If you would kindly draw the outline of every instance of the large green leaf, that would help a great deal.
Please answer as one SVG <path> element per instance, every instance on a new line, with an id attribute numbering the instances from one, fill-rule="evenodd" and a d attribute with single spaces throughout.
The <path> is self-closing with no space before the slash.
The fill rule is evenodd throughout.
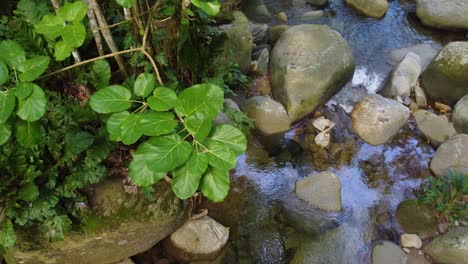
<path id="1" fill-rule="evenodd" d="M 122 142 L 127 145 L 130 145 L 136 142 L 142 135 L 143 134 L 140 126 L 139 125 L 140 120 L 141 116 L 136 114 L 130 114 L 124 119 L 120 125 Z"/>
<path id="2" fill-rule="evenodd" d="M 12 132 L 11 129 L 11 125 L 7 123 L 3 123 L 5 124 L 0 124 L 0 145 L 2 145 L 7 142 L 10 137 Z"/>
<path id="3" fill-rule="evenodd" d="M 64 6 L 61 7 L 57 14 L 60 18 L 66 21 L 80 22 L 86 15 L 88 7 L 87 6 L 83 1 L 77 1 L 72 3 L 66 2 L 65 2 Z"/>
<path id="4" fill-rule="evenodd" d="M 129 172 L 132 182 L 141 187 L 146 187 L 156 183 L 165 177 L 168 174 L 165 172 L 154 172 L 148 167 L 145 155 L 136 154 L 132 159 L 129 168 Z"/>
<path id="5" fill-rule="evenodd" d="M 215 141 L 226 146 L 237 156 L 241 155 L 245 152 L 247 145 L 247 141 L 245 135 L 238 129 L 230 125 L 223 124 L 215 127 L 210 138 Z"/>
<path id="6" fill-rule="evenodd" d="M 149 136 L 158 136 L 166 134 L 172 133 L 178 124 L 178 123 L 174 118 L 174 114 L 171 112 L 146 112 L 141 115 L 139 127 L 140 126 L 143 134 Z"/>
<path id="7" fill-rule="evenodd" d="M 218 0 L 191 0 L 192 3 L 197 7 L 201 9 L 207 14 L 210 16 L 214 16 L 218 14 L 221 6 Z"/>
<path id="8" fill-rule="evenodd" d="M 210 200 L 214 202 L 219 202 L 224 200 L 224 198 L 228 195 L 230 182 L 228 171 L 212 167 L 210 167 L 207 172 L 203 176 L 201 182 L 200 188 L 204 196 Z"/>
<path id="9" fill-rule="evenodd" d="M 188 170 L 191 174 L 198 175 L 202 175 L 206 170 L 208 166 L 208 157 L 206 153 L 202 152 L 198 152 L 194 150 L 191 155 L 185 166 L 186 166 Z"/>
<path id="10" fill-rule="evenodd" d="M 210 165 L 217 168 L 225 170 L 229 170 L 235 167 L 236 163 L 236 157 L 232 151 L 228 147 L 221 143 L 209 139 L 204 142 L 204 145 L 207 149 L 208 160 Z"/>
<path id="11" fill-rule="evenodd" d="M 55 44 L 55 49 L 54 56 L 57 61 L 62 61 L 69 57 L 74 49 L 74 48 L 65 43 L 62 39 Z"/>
<path id="12" fill-rule="evenodd" d="M 206 83 L 193 86 L 184 90 L 184 91 L 180 93 L 177 101 L 175 106 L 175 110 L 178 116 L 182 117 L 190 115 L 198 111 L 206 112 L 211 119 L 214 119 L 219 112 L 223 108 L 224 95 L 223 90 L 217 86 L 209 83 Z"/>
<path id="13" fill-rule="evenodd" d="M 39 143 L 43 140 L 44 136 L 44 129 L 39 122 L 35 122 L 31 123 L 20 120 L 18 120 L 15 125 L 15 136 L 18 143 L 23 147 L 30 148 Z"/>
<path id="14" fill-rule="evenodd" d="M 23 49 L 19 44 L 12 40 L 7 40 L 0 42 L 0 61 L 2 61 L 8 65 L 13 68 L 18 68 L 19 64 L 23 61 L 26 60 L 25 53 Z"/>
<path id="15" fill-rule="evenodd" d="M 212 124 L 212 120 L 208 115 L 206 112 L 201 112 L 199 111 L 185 118 L 184 123 L 185 127 L 186 127 L 188 132 L 198 141 L 202 141 L 207 137 L 211 130 Z"/>
<path id="16" fill-rule="evenodd" d="M 54 39 L 61 35 L 63 30 L 65 27 L 65 20 L 58 16 L 52 15 L 46 15 L 44 16 L 43 16 L 40 22 L 35 25 L 35 29 L 37 33 L 46 35 L 49 39 Z"/>
<path id="17" fill-rule="evenodd" d="M 93 62 L 93 66 L 91 68 L 91 80 L 96 89 L 101 89 L 109 85 L 109 82 L 111 78 L 111 71 L 110 66 L 107 60 L 103 59 Z"/>
<path id="18" fill-rule="evenodd" d="M 182 199 L 186 199 L 191 197 L 197 190 L 199 185 L 202 174 L 197 175 L 192 173 L 188 170 L 186 166 L 182 166 L 178 168 L 173 172 L 173 179 L 172 177 L 171 187 L 174 192 L 178 198 Z"/>
<path id="19" fill-rule="evenodd" d="M 99 113 L 109 113 L 120 112 L 130 108 L 132 103 L 130 99 L 131 97 L 131 92 L 126 88 L 122 86 L 117 85 L 113 85 L 97 91 L 91 98 L 90 101 L 90 105 L 93 110 Z"/>
<path id="20" fill-rule="evenodd" d="M 6 91 L 0 91 L 0 124 L 1 124 L 7 121 L 14 109 L 15 105 L 15 91 L 14 89 L 10 89 Z"/>
<path id="21" fill-rule="evenodd" d="M 151 93 L 154 89 L 156 81 L 154 75 L 147 73 L 141 73 L 137 78 L 134 85 L 134 93 L 138 96 L 145 98 L 151 94 Z"/>
<path id="22" fill-rule="evenodd" d="M 116 0 L 117 3 L 123 7 L 127 8 L 131 8 L 133 5 L 135 1 L 136 0 Z"/>
<path id="23" fill-rule="evenodd" d="M 6 82 L 8 81 L 9 77 L 9 72 L 7 66 L 4 62 L 0 61 L 0 85 L 2 85 Z"/>
<path id="24" fill-rule="evenodd" d="M 177 100 L 177 96 L 175 92 L 169 88 L 163 87 L 157 87 L 154 92 L 154 96 L 149 97 L 148 100 L 148 104 L 150 108 L 156 111 L 167 111 L 173 108 Z"/>
<path id="25" fill-rule="evenodd" d="M 30 59 L 24 61 L 19 64 L 18 69 L 18 70 L 23 73 L 19 74 L 19 79 L 22 81 L 32 81 L 34 80 L 42 74 L 44 73 L 47 68 L 49 64 L 50 60 L 48 56 L 40 56 Z"/>
<path id="26" fill-rule="evenodd" d="M 75 23 L 77 24 L 69 24 L 63 29 L 62 34 L 63 41 L 69 46 L 74 48 L 78 48 L 79 47 L 84 43 L 86 35 L 86 30 L 83 24 L 79 23 Z"/>
<path id="27" fill-rule="evenodd" d="M 181 138 L 176 134 L 172 134 L 166 136 L 154 137 L 139 146 L 134 154 L 140 156 L 147 161 L 148 168 L 154 172 L 166 172 L 174 169 L 186 162 L 190 155 L 192 150 L 191 144 Z"/>
<path id="28" fill-rule="evenodd" d="M 19 99 L 24 100 L 28 98 L 32 93 L 33 91 L 33 89 L 36 85 L 34 83 L 28 82 L 18 82 L 16 88 L 16 97 Z"/>
<path id="29" fill-rule="evenodd" d="M 24 186 L 19 190 L 17 198 L 19 199 L 27 202 L 31 202 L 35 200 L 39 195 L 39 190 L 37 186 L 32 181 Z"/>
<path id="30" fill-rule="evenodd" d="M 23 100 L 18 99 L 18 106 L 17 115 L 22 119 L 29 122 L 33 122 L 38 120 L 45 114 L 46 110 L 46 106 L 47 100 L 43 91 L 39 86 L 33 84 L 32 92 L 30 96 Z"/>
<path id="31" fill-rule="evenodd" d="M 9 218 L 4 218 L 0 223 L 0 251 L 5 250 L 5 251 L 10 248 L 14 246 L 16 242 L 16 237 L 12 222 Z"/>
<path id="32" fill-rule="evenodd" d="M 106 124 L 106 128 L 110 135 L 111 140 L 116 141 L 120 141 L 122 140 L 121 133 L 122 135 L 121 123 L 131 114 L 127 111 L 122 111 L 124 112 L 116 113 L 112 114 L 110 118 L 107 120 Z"/>

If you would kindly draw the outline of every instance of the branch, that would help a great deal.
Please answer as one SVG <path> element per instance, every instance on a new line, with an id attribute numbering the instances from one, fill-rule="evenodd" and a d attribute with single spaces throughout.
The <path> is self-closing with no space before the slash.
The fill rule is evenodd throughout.
<path id="1" fill-rule="evenodd" d="M 94 38 L 96 43 L 96 46 L 98 50 L 99 56 L 103 56 L 104 52 L 102 43 L 102 39 L 100 33 L 100 31 L 96 28 L 98 28 L 98 24 L 96 20 L 96 16 L 95 15 L 94 10 L 90 4 L 89 6 L 88 0 L 83 0 L 88 6 L 87 11 L 87 15 L 90 23 L 90 27 L 93 33 Z"/>

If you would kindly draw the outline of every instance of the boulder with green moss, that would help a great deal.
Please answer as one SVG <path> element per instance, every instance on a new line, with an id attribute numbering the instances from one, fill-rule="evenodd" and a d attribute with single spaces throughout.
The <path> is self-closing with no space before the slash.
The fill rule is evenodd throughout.
<path id="1" fill-rule="evenodd" d="M 437 233 L 438 227 L 438 221 L 436 217 L 436 212 L 427 206 L 418 202 L 418 200 L 412 199 L 403 201 L 399 204 L 396 210 L 396 218 L 398 222 L 402 228 L 406 233 L 416 234 L 423 238 L 431 236 Z"/>
<path id="2" fill-rule="evenodd" d="M 109 179 L 89 188 L 89 202 L 93 212 L 86 220 L 82 227 L 82 231 L 75 231 L 67 234 L 64 240 L 50 243 L 35 239 L 35 234 L 29 233 L 18 233 L 18 242 L 16 247 L 7 252 L 5 259 L 8 264 L 40 264 L 65 263 L 69 264 L 92 263 L 114 263 L 147 250 L 171 233 L 184 223 L 187 217 L 187 203 L 176 198 L 168 184 L 163 182 L 156 185 L 154 194 L 155 202 L 150 202 L 140 194 L 130 194 L 125 192 L 120 179 Z"/>
<path id="3" fill-rule="evenodd" d="M 455 227 L 450 229 L 447 233 L 434 239 L 424 248 L 427 253 L 431 256 L 435 263 L 455 264 L 462 263 L 467 263 L 468 259 L 468 227 Z"/>

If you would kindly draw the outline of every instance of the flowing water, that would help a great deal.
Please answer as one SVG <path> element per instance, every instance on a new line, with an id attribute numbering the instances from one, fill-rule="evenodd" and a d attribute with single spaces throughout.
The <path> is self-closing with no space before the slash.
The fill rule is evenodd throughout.
<path id="1" fill-rule="evenodd" d="M 338 125 L 333 130 L 332 138 L 338 152 L 332 154 L 321 151 L 311 152 L 302 150 L 292 139 L 304 129 L 308 120 L 296 125 L 294 129 L 285 136 L 286 142 L 274 157 L 269 157 L 261 144 L 251 137 L 247 154 L 240 157 L 231 182 L 232 187 L 228 198 L 221 204 L 207 204 L 211 216 L 231 228 L 231 239 L 223 261 L 229 263 L 369 263 L 372 245 L 376 240 L 387 239 L 397 242 L 402 231 L 394 219 L 395 210 L 400 201 L 413 196 L 412 189 L 418 187 L 422 180 L 430 174 L 429 163 L 435 150 L 416 133 L 411 120 L 405 128 L 389 142 L 380 146 L 371 146 L 356 138 L 351 130 L 349 117 L 339 105 L 353 104 L 362 94 L 376 92 L 392 68 L 386 61 L 390 51 L 426 42 L 438 50 L 447 42 L 467 38 L 459 34 L 435 31 L 422 27 L 415 15 L 415 4 L 408 1 L 390 1 L 387 16 L 379 20 L 359 16 L 340 0 L 331 0 L 325 10 L 329 15 L 317 20 L 303 21 L 299 16 L 314 9 L 300 1 L 265 0 L 272 15 L 284 10 L 288 16 L 288 25 L 308 23 L 329 25 L 333 29 L 341 33 L 352 49 L 356 60 L 356 71 L 353 79 L 340 94 L 334 97 L 323 112 Z M 312 208 L 294 196 L 294 181 L 323 170 L 334 172 L 341 180 L 343 208 L 339 214 L 324 213 Z M 276 18 L 270 25 L 281 24 Z"/>

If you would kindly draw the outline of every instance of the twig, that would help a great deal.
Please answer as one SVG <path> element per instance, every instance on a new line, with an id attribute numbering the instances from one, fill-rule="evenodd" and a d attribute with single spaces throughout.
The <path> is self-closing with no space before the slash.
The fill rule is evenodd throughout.
<path id="1" fill-rule="evenodd" d="M 87 15 L 90 23 L 90 27 L 93 33 L 94 38 L 95 40 L 96 46 L 98 50 L 99 56 L 103 56 L 104 54 L 101 35 L 100 36 L 100 31 L 97 29 L 98 27 L 94 10 L 91 5 L 88 4 L 88 0 L 83 0 L 88 6 Z"/>

